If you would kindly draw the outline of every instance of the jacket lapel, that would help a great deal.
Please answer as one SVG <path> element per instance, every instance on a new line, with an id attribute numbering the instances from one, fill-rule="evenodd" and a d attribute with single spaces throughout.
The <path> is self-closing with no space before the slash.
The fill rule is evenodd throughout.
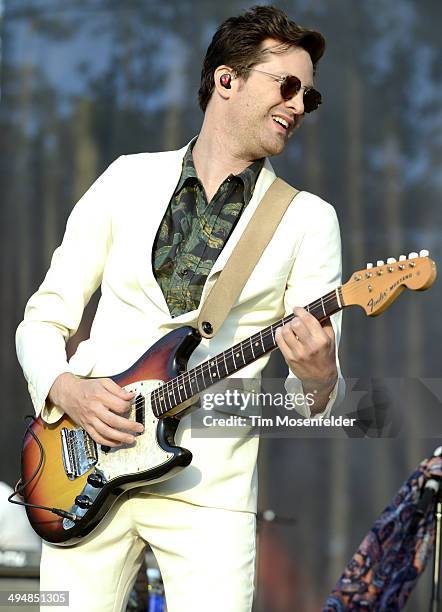
<path id="1" fill-rule="evenodd" d="M 181 174 L 183 159 L 190 142 L 175 152 L 168 153 L 166 157 L 149 168 L 148 174 L 154 176 L 154 180 L 150 180 L 148 184 L 140 185 L 140 191 L 146 200 L 152 202 L 153 206 L 143 205 L 144 219 L 140 219 L 140 226 L 146 228 L 143 234 L 143 252 L 146 256 L 142 258 L 143 263 L 140 268 L 139 283 L 151 302 L 170 316 L 168 307 L 162 291 L 155 278 L 152 265 L 152 251 L 155 238 L 158 230 Z M 144 170 L 142 179 L 145 179 L 146 171 Z"/>

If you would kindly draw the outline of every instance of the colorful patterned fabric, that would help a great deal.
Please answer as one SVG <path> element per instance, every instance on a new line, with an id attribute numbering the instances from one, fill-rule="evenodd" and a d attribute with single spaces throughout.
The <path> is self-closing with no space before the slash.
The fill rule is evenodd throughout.
<path id="1" fill-rule="evenodd" d="M 442 478 L 442 457 L 433 457 L 422 462 L 419 467 L 404 484 L 390 505 L 385 509 L 363 541 L 339 580 L 334 590 L 328 599 L 322 612 L 364 611 L 383 612 L 393 612 L 403 609 L 419 576 L 423 571 L 432 550 L 434 538 L 434 501 L 430 506 L 423 517 L 416 519 L 415 510 L 425 481 L 430 477 Z"/>
<path id="2" fill-rule="evenodd" d="M 172 316 L 177 316 L 198 308 L 204 284 L 216 260 L 225 245 L 245 207 L 251 199 L 257 177 L 264 163 L 263 159 L 254 162 L 238 175 L 231 175 L 222 183 L 209 204 L 203 186 L 197 175 L 193 161 L 190 145 L 183 160 L 182 174 L 158 231 L 153 248 L 153 269 L 156 279 L 162 290 Z"/>

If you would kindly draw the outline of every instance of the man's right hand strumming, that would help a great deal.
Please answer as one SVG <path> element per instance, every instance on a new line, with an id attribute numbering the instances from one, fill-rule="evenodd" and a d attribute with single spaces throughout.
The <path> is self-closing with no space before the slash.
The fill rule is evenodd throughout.
<path id="1" fill-rule="evenodd" d="M 113 447 L 134 442 L 135 436 L 127 432 L 140 433 L 145 429 L 140 423 L 129 420 L 123 416 L 130 409 L 130 405 L 137 393 L 124 390 L 112 380 L 108 378 L 86 379 L 78 378 L 74 374 L 66 372 L 58 376 L 51 388 L 48 395 L 49 401 L 60 408 L 78 425 L 85 429 L 98 444 Z"/>

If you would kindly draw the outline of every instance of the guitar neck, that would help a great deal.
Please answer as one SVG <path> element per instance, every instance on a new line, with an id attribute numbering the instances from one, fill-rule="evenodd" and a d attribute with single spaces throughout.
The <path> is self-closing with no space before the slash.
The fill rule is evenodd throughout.
<path id="1" fill-rule="evenodd" d="M 186 409 L 189 400 L 219 381 L 224 379 L 240 370 L 276 348 L 275 331 L 280 327 L 292 320 L 295 315 L 290 314 L 230 348 L 169 381 L 152 393 L 152 410 L 158 418 L 172 413 L 175 415 Z M 310 313 L 320 322 L 342 309 L 345 305 L 342 296 L 341 286 L 304 307 Z M 180 409 L 175 409 L 185 402 L 187 404 Z"/>

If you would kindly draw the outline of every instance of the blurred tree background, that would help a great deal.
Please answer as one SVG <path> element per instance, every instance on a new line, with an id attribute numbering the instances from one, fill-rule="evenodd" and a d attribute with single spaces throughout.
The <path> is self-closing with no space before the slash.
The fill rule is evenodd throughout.
<path id="1" fill-rule="evenodd" d="M 0 479 L 14 484 L 18 476 L 24 415 L 33 411 L 15 355 L 14 332 L 26 302 L 43 278 L 72 206 L 109 163 L 122 154 L 180 148 L 198 131 L 203 117 L 197 105 L 200 68 L 205 51 L 218 23 L 252 4 L 231 0 L 220 3 L 196 0 L 3 0 L 1 28 L 1 231 L 0 250 L 2 309 L 0 359 L 3 396 Z M 442 109 L 440 25 L 442 21 L 442 4 L 434 0 L 369 0 L 361 3 L 342 0 L 292 0 L 273 3 L 301 24 L 319 29 L 327 39 L 327 50 L 315 80 L 325 99 L 319 113 L 309 116 L 282 156 L 271 161 L 281 176 L 293 184 L 321 196 L 335 205 L 341 225 L 345 279 L 368 262 L 426 248 L 436 262 L 441 261 Z M 365 435 L 354 440 L 343 433 L 332 438 L 264 439 L 260 450 L 261 508 L 270 507 L 282 515 L 296 517 L 296 526 L 261 525 L 261 609 L 267 612 L 317 611 L 363 535 L 414 466 L 437 446 L 441 436 L 440 400 L 422 383 L 406 394 L 408 401 L 395 409 L 405 434 L 381 436 L 377 427 L 369 427 Z M 385 408 L 377 393 L 386 379 L 433 381 L 440 377 L 442 326 L 439 282 L 424 294 L 406 295 L 377 320 L 368 320 L 358 308 L 345 312 L 340 358 L 345 376 L 359 378 L 358 393 L 369 394 L 375 417 Z M 428 570 L 414 597 L 413 610 L 424 609 L 428 596 Z M 87 310 L 75 342 L 86 337 L 96 303 L 96 295 Z M 283 375 L 282 359 L 275 354 L 268 369 L 269 376 Z"/>

